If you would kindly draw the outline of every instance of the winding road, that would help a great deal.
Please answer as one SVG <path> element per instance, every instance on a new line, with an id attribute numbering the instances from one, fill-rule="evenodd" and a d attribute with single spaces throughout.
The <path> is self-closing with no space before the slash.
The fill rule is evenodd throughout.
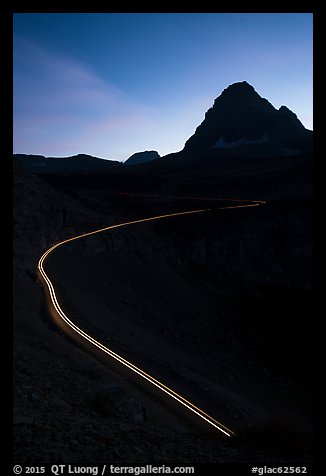
<path id="1" fill-rule="evenodd" d="M 49 276 L 44 269 L 48 256 L 52 253 L 59 247 L 76 240 L 107 231 L 129 226 L 140 223 L 181 216 L 201 213 L 211 211 L 211 209 L 207 208 L 155 216 L 153 217 L 135 220 L 113 225 L 66 239 L 55 244 L 48 249 L 40 258 L 38 264 L 38 270 L 45 284 L 50 296 L 51 302 L 57 314 L 72 330 L 105 354 L 129 369 L 166 394 L 220 432 L 227 437 L 231 437 L 236 434 L 224 425 L 172 389 L 162 383 L 151 375 L 98 341 L 75 324 L 63 311 L 60 305 L 54 285 Z M 243 208 L 259 206 L 266 203 L 262 201 L 244 200 L 229 200 L 237 203 L 229 206 L 214 207 L 214 210 L 222 210 L 236 208 Z M 185 197 L 163 197 L 166 198 L 187 198 Z M 213 200 L 204 198 L 199 200 Z M 225 202 L 227 200 L 220 200 Z"/>

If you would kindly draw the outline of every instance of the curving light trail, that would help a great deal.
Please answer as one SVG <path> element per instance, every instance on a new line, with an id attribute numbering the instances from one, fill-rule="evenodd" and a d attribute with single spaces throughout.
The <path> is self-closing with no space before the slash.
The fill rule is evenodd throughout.
<path id="1" fill-rule="evenodd" d="M 44 265 L 47 258 L 54 250 L 63 245 L 82 238 L 117 228 L 120 228 L 139 223 L 178 216 L 205 212 L 211 209 L 202 209 L 168 214 L 142 219 L 135 220 L 113 225 L 69 238 L 57 243 L 48 249 L 40 258 L 38 264 L 38 269 L 47 286 L 53 306 L 58 314 L 66 324 L 82 337 L 96 347 L 137 374 L 168 395 L 201 418 L 209 424 L 214 427 L 225 435 L 229 437 L 236 434 L 234 432 L 216 420 L 211 416 L 167 386 L 107 347 L 88 334 L 76 325 L 64 312 L 59 304 L 53 284 L 44 269 Z M 264 202 L 257 202 L 253 204 L 225 207 L 220 207 L 220 209 L 244 207 L 257 206 Z"/>
<path id="2" fill-rule="evenodd" d="M 126 196 L 148 197 L 166 199 L 180 199 L 198 201 L 211 201 L 209 202 L 220 201 L 224 202 L 226 201 L 233 202 L 237 202 L 257 204 L 257 206 L 262 204 L 266 204 L 266 202 L 261 200 L 243 199 L 236 199 L 232 198 L 224 199 L 226 198 L 203 197 L 198 197 L 182 196 L 164 195 L 164 196 L 156 194 L 145 194 L 126 192 L 120 192 L 119 195 Z M 242 206 L 247 206 L 246 204 Z"/>

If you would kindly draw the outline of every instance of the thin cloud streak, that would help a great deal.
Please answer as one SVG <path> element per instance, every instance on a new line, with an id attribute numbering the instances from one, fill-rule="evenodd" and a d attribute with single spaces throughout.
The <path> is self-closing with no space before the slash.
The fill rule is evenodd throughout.
<path id="1" fill-rule="evenodd" d="M 79 142 L 81 137 L 89 137 L 89 141 L 95 139 L 101 142 L 110 142 L 110 133 L 126 135 L 126 128 L 131 126 L 135 129 L 149 125 L 153 110 L 135 101 L 123 92 L 98 76 L 84 66 L 67 58 L 60 57 L 45 51 L 30 42 L 19 37 L 14 40 L 19 53 L 15 58 L 16 68 L 20 68 L 20 76 L 14 83 L 14 117 L 20 117 L 14 120 L 14 142 L 17 149 L 24 146 L 26 140 L 31 143 L 35 138 L 48 150 L 47 144 L 55 142 L 55 137 L 59 137 L 62 148 L 62 136 L 66 136 L 69 130 L 71 145 Z M 29 140 L 27 136 L 36 134 L 40 136 Z"/>
<path id="2" fill-rule="evenodd" d="M 93 155 L 124 160 L 136 151 L 155 149 L 162 155 L 183 149 L 184 144 L 204 118 L 205 112 L 226 87 L 235 82 L 247 80 L 261 96 L 266 98 L 277 108 L 285 103 L 308 128 L 312 128 L 312 16 L 300 14 L 167 14 L 163 15 L 105 14 L 95 15 L 16 14 L 14 24 L 14 151 L 54 155 L 50 144 L 56 144 L 56 155 L 65 156 L 74 145 L 83 152 L 85 147 Z"/>

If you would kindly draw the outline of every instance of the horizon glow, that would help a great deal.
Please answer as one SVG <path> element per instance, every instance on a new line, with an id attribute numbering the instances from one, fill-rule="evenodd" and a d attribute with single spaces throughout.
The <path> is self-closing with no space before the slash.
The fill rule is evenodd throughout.
<path id="1" fill-rule="evenodd" d="M 93 13 L 43 14 L 19 13 L 14 15 L 14 153 L 36 154 L 55 157 L 62 157 L 82 153 L 113 160 L 124 161 L 134 153 L 146 150 L 157 150 L 161 156 L 181 150 L 188 139 L 203 120 L 205 113 L 224 89 L 234 82 L 247 81 L 276 108 L 285 105 L 295 113 L 306 128 L 313 129 L 313 14 L 303 13 Z"/>

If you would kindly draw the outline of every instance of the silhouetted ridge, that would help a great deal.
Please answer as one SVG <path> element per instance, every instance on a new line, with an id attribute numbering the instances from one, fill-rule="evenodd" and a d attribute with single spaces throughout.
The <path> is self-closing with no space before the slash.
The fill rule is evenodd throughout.
<path id="1" fill-rule="evenodd" d="M 39 174 L 69 174 L 74 173 L 89 174 L 106 172 L 118 167 L 122 166 L 122 163 L 117 161 L 103 159 L 86 154 L 79 154 L 67 157 L 46 157 L 41 155 L 25 154 L 14 154 L 14 159 L 24 169 L 32 173 Z"/>

